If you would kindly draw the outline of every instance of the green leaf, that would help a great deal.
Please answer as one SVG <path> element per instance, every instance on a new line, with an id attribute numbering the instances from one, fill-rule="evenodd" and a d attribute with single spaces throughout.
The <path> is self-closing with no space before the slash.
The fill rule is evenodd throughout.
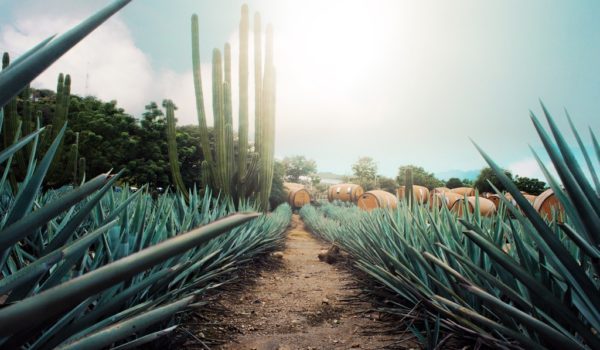
<path id="1" fill-rule="evenodd" d="M 130 2 L 132 0 L 118 0 L 107 6 L 59 37 L 43 45 L 37 44 L 38 49 L 28 52 L 26 58 L 20 61 L 10 69 L 4 71 L 0 76 L 0 106 L 3 106 L 13 98 L 34 79 L 59 58 L 100 25 L 115 13 Z"/>

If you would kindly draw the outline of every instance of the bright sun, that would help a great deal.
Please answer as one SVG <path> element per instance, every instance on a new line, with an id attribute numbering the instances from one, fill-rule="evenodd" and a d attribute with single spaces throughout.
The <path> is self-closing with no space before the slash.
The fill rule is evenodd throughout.
<path id="1" fill-rule="evenodd" d="M 363 1 L 324 1 L 316 2 L 310 1 L 299 6 L 294 6 L 293 11 L 285 11 L 288 15 L 278 23 L 277 34 L 277 61 L 285 66 L 287 76 L 293 81 L 314 84 L 322 91 L 335 94 L 347 94 L 352 92 L 353 88 L 365 78 L 365 74 L 372 74 L 384 51 L 382 30 L 384 25 L 380 14 L 374 5 Z"/>

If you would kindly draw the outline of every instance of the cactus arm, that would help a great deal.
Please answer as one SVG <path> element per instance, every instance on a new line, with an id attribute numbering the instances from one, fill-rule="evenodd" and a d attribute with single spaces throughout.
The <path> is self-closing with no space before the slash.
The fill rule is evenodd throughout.
<path id="1" fill-rule="evenodd" d="M 248 47 L 249 25 L 248 7 L 245 3 L 241 8 L 240 34 L 239 67 L 239 115 L 238 138 L 238 164 L 237 168 L 238 174 L 238 182 L 240 199 L 245 199 L 246 191 L 246 183 L 245 179 L 248 160 L 248 79 L 249 75 L 248 68 Z"/>
<path id="2" fill-rule="evenodd" d="M 212 168 L 214 166 L 208 131 L 202 86 L 200 57 L 199 48 L 199 34 L 198 17 L 194 14 L 191 19 L 192 47 L 193 75 L 195 95 L 197 116 L 198 120 L 200 139 L 203 157 L 207 161 L 207 165 Z"/>
<path id="3" fill-rule="evenodd" d="M 171 172 L 176 189 L 185 197 L 186 201 L 189 201 L 188 192 L 183 181 L 180 171 L 178 156 L 176 137 L 176 123 L 174 113 L 175 108 L 173 102 L 170 100 L 166 100 L 165 103 L 166 110 L 167 128 L 168 154 Z"/>
<path id="4" fill-rule="evenodd" d="M 261 18 L 259 13 L 256 13 L 254 17 L 254 57 L 255 73 L 254 71 L 255 79 L 255 138 L 254 143 L 256 152 L 260 152 L 261 131 L 262 131 L 261 121 L 262 77 L 262 52 L 261 29 Z"/>

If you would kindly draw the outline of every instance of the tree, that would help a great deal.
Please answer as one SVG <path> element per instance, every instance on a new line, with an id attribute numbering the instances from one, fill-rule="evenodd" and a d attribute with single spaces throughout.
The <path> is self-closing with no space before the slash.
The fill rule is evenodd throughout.
<path id="1" fill-rule="evenodd" d="M 514 181 L 519 190 L 526 192 L 532 195 L 538 195 L 542 193 L 545 189 L 546 183 L 538 179 L 534 178 L 525 177 L 521 177 L 517 175 Z"/>
<path id="2" fill-rule="evenodd" d="M 315 161 L 307 158 L 303 156 L 297 155 L 299 156 L 285 157 L 282 163 L 284 168 L 285 180 L 289 182 L 300 182 L 300 177 L 310 177 L 314 175 L 317 170 L 317 166 Z"/>
<path id="3" fill-rule="evenodd" d="M 500 182 L 492 168 L 488 167 L 484 167 L 481 171 L 474 183 L 474 187 L 478 189 L 480 193 L 487 192 L 494 192 L 494 190 L 490 184 L 490 182 L 497 188 L 501 191 L 505 191 L 505 187 Z M 512 181 L 512 175 L 509 170 L 504 170 L 504 172 Z"/>
<path id="4" fill-rule="evenodd" d="M 406 170 L 411 169 L 413 177 L 413 184 L 422 186 L 426 187 L 430 189 L 437 187 L 441 187 L 445 184 L 441 180 L 437 179 L 433 173 L 428 173 L 424 168 L 413 165 L 406 165 L 400 167 L 396 179 L 397 183 L 402 186 L 405 182 L 405 176 Z"/>
<path id="5" fill-rule="evenodd" d="M 462 181 L 458 178 L 452 177 L 454 178 L 450 178 L 446 183 L 446 187 L 447 187 L 451 189 L 455 188 L 464 187 L 464 185 Z"/>
<path id="6" fill-rule="evenodd" d="M 282 203 L 286 202 L 287 198 L 283 183 L 284 183 L 285 169 L 284 163 L 275 159 L 274 166 L 274 170 L 272 186 L 269 200 L 270 206 L 272 210 Z"/>
<path id="7" fill-rule="evenodd" d="M 352 169 L 354 176 L 362 181 L 369 180 L 375 180 L 377 172 L 377 165 L 374 160 L 370 157 L 360 157 L 356 163 L 352 165 Z"/>
<path id="8" fill-rule="evenodd" d="M 380 175 L 378 177 L 378 185 L 379 189 L 392 193 L 396 193 L 398 187 L 395 180 L 392 178 L 387 177 Z"/>

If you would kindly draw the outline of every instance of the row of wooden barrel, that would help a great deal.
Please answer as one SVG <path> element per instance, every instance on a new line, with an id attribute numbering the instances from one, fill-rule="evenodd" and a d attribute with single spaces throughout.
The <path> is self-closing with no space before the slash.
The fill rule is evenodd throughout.
<path id="1" fill-rule="evenodd" d="M 356 203 L 361 209 L 370 210 L 377 208 L 396 208 L 397 200 L 405 198 L 405 187 L 401 186 L 397 191 L 397 196 L 382 190 L 376 190 L 365 192 L 360 185 L 352 184 L 338 184 L 329 187 L 327 195 L 330 202 L 337 200 Z M 475 210 L 476 205 L 475 188 L 463 187 L 451 189 L 443 187 L 435 188 L 431 191 L 423 186 L 413 185 L 413 196 L 418 203 L 429 203 L 430 207 L 436 206 L 440 209 L 443 205 L 460 215 L 466 206 L 471 213 Z M 533 206 L 537 212 L 551 218 L 555 212 L 562 216 L 564 211 L 554 193 L 550 189 L 537 196 L 523 193 L 525 197 Z M 284 183 L 285 187 L 288 193 L 288 203 L 295 208 L 299 208 L 311 201 L 310 194 L 302 184 Z M 479 197 L 479 210 L 481 215 L 488 216 L 495 214 L 501 200 L 499 195 L 486 193 Z M 516 205 L 517 204 L 508 192 L 505 196 L 507 200 Z M 467 202 L 465 206 L 465 196 Z"/>

